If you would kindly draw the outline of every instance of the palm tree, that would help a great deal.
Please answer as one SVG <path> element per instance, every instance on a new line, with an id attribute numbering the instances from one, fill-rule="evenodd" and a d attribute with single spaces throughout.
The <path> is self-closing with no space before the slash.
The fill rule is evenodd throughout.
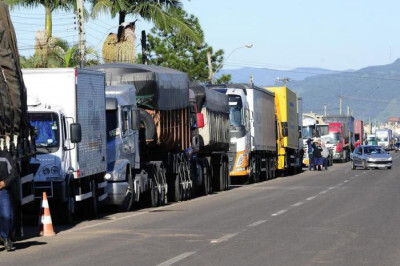
<path id="1" fill-rule="evenodd" d="M 30 57 L 21 57 L 21 66 L 24 68 L 52 68 L 71 67 L 75 67 L 79 66 L 79 49 L 78 45 L 70 46 L 68 42 L 64 40 L 57 38 L 52 38 L 52 41 L 49 43 L 40 44 L 40 40 L 37 40 L 35 47 L 36 51 L 34 55 Z M 88 59 L 86 62 L 87 66 L 100 64 L 99 56 L 93 47 L 88 47 L 86 50 L 86 55 Z"/>
<path id="2" fill-rule="evenodd" d="M 8 4 L 11 8 L 17 6 L 31 8 L 35 8 L 42 5 L 45 9 L 45 30 L 48 37 L 52 37 L 52 12 L 58 9 L 65 10 L 70 11 L 68 10 L 73 10 L 76 5 L 76 0 L 3 0 L 4 3 Z"/>
<path id="3" fill-rule="evenodd" d="M 119 15 L 119 26 L 124 22 L 127 15 L 132 15 L 143 18 L 146 21 L 154 23 L 155 27 L 161 30 L 169 31 L 173 28 L 177 29 L 177 36 L 192 39 L 196 44 L 201 44 L 203 40 L 202 37 L 197 34 L 195 30 L 177 15 L 180 9 L 182 9 L 182 4 L 180 0 L 91 0 L 92 4 L 92 15 L 94 19 L 101 13 L 110 13 L 112 18 L 113 18 Z"/>

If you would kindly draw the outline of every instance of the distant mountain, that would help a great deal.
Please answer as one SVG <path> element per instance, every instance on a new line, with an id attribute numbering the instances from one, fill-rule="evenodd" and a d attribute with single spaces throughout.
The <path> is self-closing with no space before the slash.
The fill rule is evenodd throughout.
<path id="1" fill-rule="evenodd" d="M 327 104 L 328 113 L 335 114 L 339 114 L 339 96 L 343 94 L 342 113 L 348 112 L 346 111 L 348 105 L 352 111 L 356 119 L 385 121 L 389 116 L 400 116 L 400 58 L 393 63 L 386 65 L 366 67 L 357 71 L 349 72 L 339 72 L 332 74 L 312 76 L 308 77 L 303 80 L 289 82 L 287 85 L 303 98 L 303 111 L 313 111 L 319 113 L 323 113 L 323 104 Z"/>
<path id="2" fill-rule="evenodd" d="M 348 105 L 350 107 L 356 119 L 384 121 L 391 116 L 400 116 L 400 58 L 391 64 L 367 67 L 359 70 L 338 71 L 315 68 L 298 68 L 288 71 L 268 69 L 246 68 L 231 70 L 221 70 L 222 73 L 232 75 L 232 82 L 249 82 L 250 74 L 253 74 L 254 83 L 260 86 L 271 85 L 279 85 L 276 81 L 277 77 L 287 77 L 292 80 L 286 85 L 296 92 L 299 96 L 303 98 L 303 109 L 305 113 L 311 111 L 323 114 L 324 103 L 327 105 L 327 112 L 331 114 L 339 114 L 339 96 L 343 95 L 342 112 L 346 113 Z"/>
<path id="3" fill-rule="evenodd" d="M 241 83 L 250 81 L 250 76 L 253 75 L 253 80 L 255 84 L 265 85 L 269 85 L 274 84 L 277 78 L 289 78 L 292 80 L 303 80 L 308 77 L 323 74 L 328 74 L 335 73 L 338 71 L 324 69 L 320 68 L 298 68 L 290 70 L 279 70 L 264 68 L 240 68 L 238 69 L 223 69 L 215 76 L 218 77 L 223 74 L 231 74 L 232 78 L 231 81 L 234 83 Z"/>

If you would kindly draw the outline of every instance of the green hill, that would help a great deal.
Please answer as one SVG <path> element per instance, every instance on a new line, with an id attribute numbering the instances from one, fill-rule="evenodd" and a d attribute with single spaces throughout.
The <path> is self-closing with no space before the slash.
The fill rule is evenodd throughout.
<path id="1" fill-rule="evenodd" d="M 400 58 L 393 63 L 387 65 L 366 67 L 357 71 L 349 72 L 339 72 L 331 74 L 311 76 L 299 81 L 291 81 L 288 86 L 303 98 L 303 108 L 304 112 L 312 111 L 318 113 L 323 113 L 323 106 L 327 103 L 327 109 L 329 114 L 339 114 L 339 95 L 343 95 L 343 100 L 342 109 L 345 114 L 347 106 L 351 108 L 356 119 L 385 121 L 389 116 L 400 116 Z"/>

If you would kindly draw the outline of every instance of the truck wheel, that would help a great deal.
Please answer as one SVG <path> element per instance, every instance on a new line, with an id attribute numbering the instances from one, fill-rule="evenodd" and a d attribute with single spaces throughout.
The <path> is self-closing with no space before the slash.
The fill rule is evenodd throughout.
<path id="1" fill-rule="evenodd" d="M 98 201 L 97 184 L 96 180 L 92 180 L 91 182 L 92 192 L 92 197 L 88 199 L 87 200 L 86 205 L 86 209 L 88 216 L 89 219 L 97 219 L 98 217 Z"/>
<path id="2" fill-rule="evenodd" d="M 224 161 L 224 168 L 225 184 L 225 190 L 229 190 L 230 184 L 229 166 L 228 161 Z"/>
<path id="3" fill-rule="evenodd" d="M 158 189 L 157 183 L 153 181 L 151 185 L 150 193 L 151 197 L 151 207 L 155 207 L 159 206 L 159 197 L 160 197 Z"/>
<path id="4" fill-rule="evenodd" d="M 120 207 L 121 211 L 127 212 L 131 210 L 133 205 L 134 199 L 133 182 L 131 173 L 130 172 L 127 178 L 128 185 L 124 200 L 123 201 L 121 206 Z"/>

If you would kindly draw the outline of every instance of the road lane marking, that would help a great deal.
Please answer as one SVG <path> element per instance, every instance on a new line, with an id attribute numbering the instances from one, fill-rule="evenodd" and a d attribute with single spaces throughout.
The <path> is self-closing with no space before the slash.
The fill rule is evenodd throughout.
<path id="1" fill-rule="evenodd" d="M 239 234 L 240 233 L 235 233 L 231 234 L 228 234 L 218 239 L 213 239 L 215 240 L 210 241 L 210 243 L 218 243 L 229 240 L 231 238 Z"/>
<path id="2" fill-rule="evenodd" d="M 168 266 L 180 261 L 196 253 L 197 252 L 185 252 L 180 255 L 173 258 L 162 263 L 157 265 L 158 266 Z"/>
<path id="3" fill-rule="evenodd" d="M 365 171 L 362 173 L 367 173 Z"/>
<path id="4" fill-rule="evenodd" d="M 360 175 L 355 175 L 355 177 L 358 177 Z"/>
<path id="5" fill-rule="evenodd" d="M 271 215 L 272 216 L 277 216 L 282 214 L 286 212 L 288 210 L 281 210 Z"/>
<path id="6" fill-rule="evenodd" d="M 349 181 L 349 180 L 345 180 L 344 183 L 350 182 Z"/>
<path id="7" fill-rule="evenodd" d="M 290 205 L 293 207 L 297 207 L 305 203 L 303 202 L 297 202 L 297 203 Z"/>
<path id="8" fill-rule="evenodd" d="M 257 226 L 266 222 L 268 220 L 260 220 L 258 221 L 248 225 L 248 227 L 253 227 Z"/>
<path id="9" fill-rule="evenodd" d="M 306 199 L 308 201 L 312 200 L 316 198 L 316 196 L 313 196 Z"/>
<path id="10" fill-rule="evenodd" d="M 327 190 L 326 190 L 319 192 L 319 194 L 323 194 L 327 193 Z"/>
<path id="11" fill-rule="evenodd" d="M 337 187 L 334 186 L 332 187 L 327 188 L 330 190 L 331 190 Z"/>

